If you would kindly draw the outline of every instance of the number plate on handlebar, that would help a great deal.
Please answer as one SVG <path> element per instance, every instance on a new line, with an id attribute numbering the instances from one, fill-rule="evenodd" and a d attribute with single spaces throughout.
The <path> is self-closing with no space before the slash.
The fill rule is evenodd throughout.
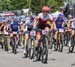
<path id="1" fill-rule="evenodd" d="M 5 35 L 8 35 L 8 32 L 4 32 Z"/>
<path id="2" fill-rule="evenodd" d="M 42 34 L 44 35 L 48 34 L 48 31 L 46 30 L 42 30 Z"/>
<path id="3" fill-rule="evenodd" d="M 17 34 L 17 32 L 13 32 L 13 34 Z"/>
<path id="4" fill-rule="evenodd" d="M 64 30 L 63 29 L 59 29 L 59 32 L 64 32 Z"/>
<path id="5" fill-rule="evenodd" d="M 30 33 L 31 36 L 35 36 L 36 34 L 36 32 L 32 31 Z"/>
<path id="6" fill-rule="evenodd" d="M 71 29 L 66 30 L 69 31 L 71 31 Z"/>

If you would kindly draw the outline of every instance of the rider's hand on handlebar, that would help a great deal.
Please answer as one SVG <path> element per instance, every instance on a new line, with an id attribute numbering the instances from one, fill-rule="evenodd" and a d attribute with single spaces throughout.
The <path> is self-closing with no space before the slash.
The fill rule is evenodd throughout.
<path id="1" fill-rule="evenodd" d="M 73 19 L 70 19 L 69 22 L 73 21 Z"/>

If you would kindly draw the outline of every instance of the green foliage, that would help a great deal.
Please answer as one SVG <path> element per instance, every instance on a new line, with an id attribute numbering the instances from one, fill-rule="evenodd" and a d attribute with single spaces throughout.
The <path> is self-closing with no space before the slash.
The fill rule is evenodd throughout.
<path id="1" fill-rule="evenodd" d="M 42 11 L 41 10 L 41 9 L 43 5 L 55 6 L 55 9 L 52 11 L 56 11 L 59 7 L 63 5 L 64 0 L 0 0 L 0 11 L 5 10 L 19 10 L 25 8 L 31 8 L 33 12 L 37 13 Z"/>
<path id="2" fill-rule="evenodd" d="M 48 0 L 47 4 L 50 6 L 54 6 L 55 8 L 54 7 L 53 12 L 57 10 L 59 7 L 58 6 L 58 2 L 55 0 Z"/>
<path id="3" fill-rule="evenodd" d="M 62 7 L 64 4 L 64 0 L 48 0 L 47 4 L 50 6 L 54 6 L 55 7 L 52 12 L 53 12 L 59 9 L 61 5 Z"/>

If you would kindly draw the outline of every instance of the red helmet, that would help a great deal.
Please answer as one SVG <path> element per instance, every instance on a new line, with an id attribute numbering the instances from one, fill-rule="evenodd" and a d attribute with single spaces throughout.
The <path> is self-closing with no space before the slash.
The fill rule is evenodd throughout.
<path id="1" fill-rule="evenodd" d="M 49 12 L 50 8 L 47 6 L 43 6 L 42 11 L 47 12 Z"/>

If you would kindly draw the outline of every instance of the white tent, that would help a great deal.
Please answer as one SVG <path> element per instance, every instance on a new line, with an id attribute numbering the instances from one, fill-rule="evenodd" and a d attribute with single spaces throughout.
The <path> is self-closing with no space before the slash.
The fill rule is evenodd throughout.
<path id="1" fill-rule="evenodd" d="M 27 8 L 29 9 L 22 9 L 24 15 L 28 16 L 29 14 L 33 14 L 32 13 L 31 9 Z"/>

